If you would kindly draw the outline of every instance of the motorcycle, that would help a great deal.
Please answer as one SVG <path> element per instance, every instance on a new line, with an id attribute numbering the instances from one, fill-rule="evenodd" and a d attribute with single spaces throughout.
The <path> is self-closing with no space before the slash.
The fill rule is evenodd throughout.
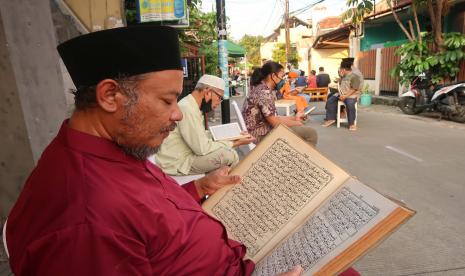
<path id="1" fill-rule="evenodd" d="M 465 83 L 451 83 L 434 87 L 431 82 L 430 78 L 427 74 L 423 73 L 413 79 L 411 83 L 410 90 L 402 94 L 400 98 L 399 106 L 404 113 L 411 115 L 418 114 L 424 111 L 433 111 L 440 112 L 442 118 L 443 116 L 453 121 L 461 123 L 465 123 Z"/>

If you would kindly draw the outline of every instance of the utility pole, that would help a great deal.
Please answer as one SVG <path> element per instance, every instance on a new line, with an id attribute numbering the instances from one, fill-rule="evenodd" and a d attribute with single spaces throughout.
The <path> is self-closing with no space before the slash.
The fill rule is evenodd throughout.
<path id="1" fill-rule="evenodd" d="M 289 20 L 289 0 L 285 0 L 285 12 L 284 16 L 285 30 L 286 50 L 286 57 L 287 65 L 291 64 L 290 63 L 290 39 Z"/>
<path id="2" fill-rule="evenodd" d="M 229 75 L 228 61 L 227 40 L 226 21 L 225 8 L 225 0 L 216 0 L 217 19 L 218 35 L 218 53 L 219 57 L 218 61 L 218 65 L 221 71 L 221 77 L 225 82 L 224 99 L 221 104 L 221 108 L 222 124 L 230 123 L 230 106 Z"/>

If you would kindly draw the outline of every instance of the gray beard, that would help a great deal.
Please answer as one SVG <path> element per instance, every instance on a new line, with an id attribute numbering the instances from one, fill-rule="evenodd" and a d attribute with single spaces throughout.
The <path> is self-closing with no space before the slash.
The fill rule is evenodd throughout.
<path id="1" fill-rule="evenodd" d="M 123 145 L 118 145 L 126 154 L 131 156 L 138 160 L 143 161 L 147 159 L 150 156 L 158 152 L 159 148 L 159 147 L 140 146 L 134 147 L 127 146 Z"/>

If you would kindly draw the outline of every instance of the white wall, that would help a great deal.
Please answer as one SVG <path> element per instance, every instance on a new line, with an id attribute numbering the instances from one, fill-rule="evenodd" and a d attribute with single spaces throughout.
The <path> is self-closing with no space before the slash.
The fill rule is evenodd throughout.
<path id="1" fill-rule="evenodd" d="M 272 60 L 272 56 L 273 50 L 275 47 L 277 43 L 278 42 L 268 42 L 266 43 L 261 45 L 260 49 L 261 59 L 263 59 Z"/>
<path id="2" fill-rule="evenodd" d="M 318 68 L 322 66 L 325 68 L 325 72 L 329 74 L 332 79 L 338 76 L 338 69 L 340 65 L 342 58 L 348 57 L 348 49 L 315 49 L 311 48 L 311 69 L 318 72 Z"/>

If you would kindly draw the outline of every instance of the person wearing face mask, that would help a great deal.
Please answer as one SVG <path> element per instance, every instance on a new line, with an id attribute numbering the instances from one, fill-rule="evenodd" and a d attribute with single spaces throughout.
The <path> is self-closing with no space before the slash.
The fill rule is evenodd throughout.
<path id="1" fill-rule="evenodd" d="M 303 96 L 299 96 L 298 94 L 303 90 L 303 87 L 296 87 L 295 83 L 299 74 L 294 71 L 292 71 L 288 73 L 288 81 L 284 83 L 284 86 L 279 90 L 283 95 L 283 99 L 288 100 L 293 100 L 296 102 L 296 106 L 297 112 L 304 112 L 308 105 L 307 99 Z"/>
<path id="2" fill-rule="evenodd" d="M 250 81 L 251 87 L 249 95 L 244 103 L 242 113 L 249 133 L 255 137 L 257 144 L 275 127 L 281 123 L 289 127 L 311 145 L 316 146 L 318 137 L 316 131 L 312 128 L 303 124 L 305 118 L 304 114 L 300 112 L 293 116 L 278 116 L 276 112 L 275 99 L 276 101 L 276 91 L 282 88 L 285 82 L 283 78 L 285 74 L 283 66 L 273 61 L 269 61 L 260 68 L 256 68 L 253 73 Z"/>
<path id="3" fill-rule="evenodd" d="M 200 174 L 209 172 L 224 166 L 234 166 L 239 160 L 238 155 L 234 148 L 243 145 L 248 144 L 254 141 L 253 137 L 240 139 L 233 141 L 214 141 L 208 134 L 205 129 L 204 118 L 203 114 L 214 110 L 219 106 L 223 99 L 225 85 L 223 79 L 212 75 L 203 75 L 199 80 L 193 92 L 189 95 L 183 98 L 179 103 L 179 107 L 183 115 L 183 119 L 177 123 L 176 127 L 164 141 L 155 157 L 157 163 L 166 174 L 173 175 L 181 175 Z"/>

